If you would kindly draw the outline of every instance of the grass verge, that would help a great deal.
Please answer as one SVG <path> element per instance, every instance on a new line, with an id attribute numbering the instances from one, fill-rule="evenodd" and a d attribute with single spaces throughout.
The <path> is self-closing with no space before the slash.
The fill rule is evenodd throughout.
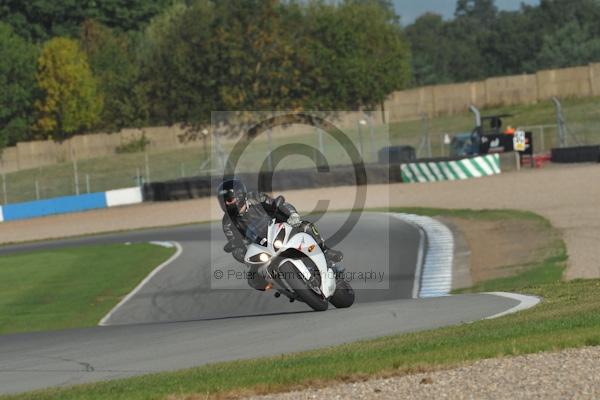
<path id="1" fill-rule="evenodd" d="M 173 254 L 175 250 L 149 244 L 137 244 L 127 245 L 109 245 L 87 246 L 66 249 L 39 251 L 23 254 L 0 256 L 0 334 L 72 328 L 93 326 L 149 273 Z"/>
<path id="2" fill-rule="evenodd" d="M 561 280 L 567 258 L 567 251 L 564 243 L 557 234 L 557 239 L 552 244 L 552 248 L 537 250 L 537 261 L 529 264 L 519 266 L 520 272 L 511 276 L 483 281 L 470 288 L 457 290 L 452 293 L 469 293 L 503 291 L 522 291 L 531 286 L 557 282 Z M 460 209 L 456 210 L 412 207 L 414 208 L 395 208 L 390 211 L 409 213 L 434 217 L 439 216 L 476 220 L 497 221 L 515 219 L 535 222 L 542 234 L 554 235 L 554 229 L 549 220 L 533 212 L 517 210 L 478 210 Z"/>
<path id="3" fill-rule="evenodd" d="M 391 376 L 447 368 L 480 359 L 523 354 L 600 344 L 600 280 L 561 282 L 558 275 L 543 279 L 537 273 L 528 281 L 526 276 L 517 281 L 505 281 L 501 283 L 508 291 L 512 285 L 521 292 L 544 297 L 544 302 L 535 308 L 501 318 L 421 332 L 387 337 L 312 351 L 259 359 L 215 364 L 176 372 L 164 373 L 62 389 L 51 389 L 2 398 L 18 400 L 33 399 L 144 399 L 228 397 L 243 394 L 275 392 L 310 386 L 318 386 L 334 382 L 360 380 L 370 376 Z M 566 257 L 562 240 L 553 257 L 542 258 L 527 271 L 563 270 Z M 533 214 L 510 211 L 474 211 L 460 210 L 446 212 L 468 218 L 503 218 L 510 214 L 528 218 L 542 218 Z M 396 209 L 392 211 L 437 215 L 447 211 L 428 209 Z"/>
<path id="4" fill-rule="evenodd" d="M 371 375 L 382 376 L 399 375 L 445 368 L 480 359 L 523 354 L 600 344 L 600 280 L 546 284 L 527 288 L 528 293 L 544 297 L 544 302 L 536 308 L 495 320 L 489 320 L 412 334 L 388 337 L 331 348 L 262 359 L 215 364 L 177 372 L 158 374 L 64 389 L 51 389 L 2 399 L 146 399 L 183 398 L 191 394 L 203 399 L 210 395 L 221 397 L 237 394 L 276 392 L 307 386 L 316 386 L 333 382 L 359 380 Z"/>

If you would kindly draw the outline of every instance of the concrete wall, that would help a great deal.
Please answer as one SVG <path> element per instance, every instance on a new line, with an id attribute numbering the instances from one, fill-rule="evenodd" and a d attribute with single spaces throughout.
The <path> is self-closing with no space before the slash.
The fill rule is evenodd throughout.
<path id="1" fill-rule="evenodd" d="M 202 146 L 202 140 L 197 136 L 185 135 L 186 130 L 177 126 L 171 127 L 152 127 L 140 129 L 125 129 L 118 133 L 109 134 L 103 133 L 83 135 L 76 136 L 63 142 L 45 141 L 36 141 L 19 143 L 15 146 L 6 148 L 2 152 L 0 158 L 0 172 L 7 173 L 65 162 L 75 159 L 86 159 L 114 155 L 117 147 L 137 139 L 144 135 L 150 141 L 149 150 L 169 150 L 191 146 Z"/>
<path id="2" fill-rule="evenodd" d="M 485 79 L 485 106 L 509 105 L 518 104 L 527 104 L 534 103 L 538 100 L 537 89 L 537 81 L 535 75 L 522 75 Z"/>
<path id="3" fill-rule="evenodd" d="M 554 96 L 561 97 L 584 97 L 592 95 L 592 83 L 590 80 L 590 66 L 578 67 L 564 69 L 541 71 L 537 73 L 538 100 L 549 99 Z"/>
<path id="4" fill-rule="evenodd" d="M 600 96 L 600 62 L 586 66 L 542 71 L 535 74 L 527 74 L 511 76 L 489 78 L 483 81 L 431 86 L 395 92 L 386 101 L 384 105 L 385 110 L 389 112 L 390 122 L 399 122 L 421 118 L 423 112 L 431 117 L 465 112 L 470 104 L 480 107 L 498 106 L 520 104 L 528 104 L 547 100 L 554 96 L 561 98 L 577 97 Z"/>
<path id="5" fill-rule="evenodd" d="M 0 153 L 0 173 L 8 173 L 51 165 L 59 163 L 114 155 L 118 147 L 140 138 L 144 135 L 149 142 L 147 149 L 151 151 L 165 151 L 204 145 L 202 135 L 198 133 L 191 133 L 179 126 L 170 127 L 151 127 L 140 129 L 125 129 L 120 132 L 109 134 L 103 133 L 79 135 L 63 142 L 45 141 L 37 141 L 18 143 L 17 146 L 6 148 Z M 358 120 L 364 118 L 364 114 L 359 112 L 339 112 L 332 122 L 341 129 L 356 129 Z M 314 128 L 295 124 L 287 127 L 278 127 L 273 130 L 273 136 L 286 135 L 300 135 L 314 132 Z M 371 115 L 374 125 L 383 124 L 383 115 L 379 110 Z M 238 138 L 225 138 L 221 139 L 222 143 L 236 142 Z M 206 143 L 210 146 L 210 135 Z M 262 135 L 262 140 L 266 140 L 266 135 Z"/>

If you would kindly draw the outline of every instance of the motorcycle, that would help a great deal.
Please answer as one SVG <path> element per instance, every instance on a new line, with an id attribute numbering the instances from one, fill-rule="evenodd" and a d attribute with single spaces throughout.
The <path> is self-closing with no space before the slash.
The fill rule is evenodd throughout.
<path id="1" fill-rule="evenodd" d="M 274 289 L 276 297 L 285 296 L 292 302 L 296 300 L 302 301 L 316 311 L 326 311 L 329 303 L 338 308 L 348 308 L 354 303 L 355 297 L 354 291 L 349 283 L 338 275 L 333 268 L 329 268 L 324 254 L 320 247 L 312 236 L 284 222 L 277 222 L 274 218 L 268 226 L 266 238 L 259 238 L 251 242 L 248 247 L 244 258 L 247 265 L 258 266 L 257 270 Z"/>

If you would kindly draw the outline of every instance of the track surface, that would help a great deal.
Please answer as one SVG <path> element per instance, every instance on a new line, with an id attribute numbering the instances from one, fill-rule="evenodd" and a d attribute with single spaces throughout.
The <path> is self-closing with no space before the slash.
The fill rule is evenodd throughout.
<path id="1" fill-rule="evenodd" d="M 387 214 L 365 213 L 354 230 L 337 247 L 345 253 L 345 267 L 350 272 L 373 272 L 375 278 L 369 281 L 356 281 L 352 283 L 357 289 L 357 304 L 348 310 L 331 309 L 324 313 L 307 312 L 305 305 L 274 298 L 270 295 L 247 289 L 244 279 L 210 279 L 216 268 L 231 276 L 229 270 L 242 271 L 244 267 L 233 262 L 222 252 L 223 238 L 219 225 L 211 224 L 123 233 L 51 242 L 20 245 L 1 248 L 0 254 L 93 243 L 110 243 L 164 240 L 177 241 L 184 248 L 180 257 L 153 277 L 140 291 L 114 313 L 107 322 L 113 326 L 55 332 L 10 335 L 0 337 L 0 393 L 11 393 L 53 386 L 66 385 L 190 367 L 212 362 L 279 354 L 338 344 L 390 334 L 426 329 L 475 320 L 500 313 L 520 303 L 516 300 L 487 294 L 456 296 L 424 300 L 411 300 L 419 251 L 423 243 L 418 229 Z M 326 238 L 346 219 L 344 214 L 331 214 L 318 222 Z"/>
<path id="2" fill-rule="evenodd" d="M 305 311 L 307 307 L 301 303 L 290 303 L 284 299 L 250 289 L 243 275 L 247 268 L 222 251 L 225 241 L 220 224 L 201 224 L 191 226 L 121 233 L 43 243 L 36 243 L 0 248 L 0 254 L 88 244 L 159 241 L 177 241 L 183 249 L 181 256 L 155 276 L 150 282 L 107 321 L 108 325 L 142 323 L 183 321 L 274 313 Z M 359 223 L 337 247 L 345 253 L 344 265 L 349 272 L 368 273 L 371 279 L 366 282 L 357 280 L 352 285 L 358 290 L 357 302 L 379 301 L 411 297 L 419 248 L 423 245 L 420 234 L 417 228 L 388 215 L 380 213 L 364 213 L 360 218 Z M 336 213 L 322 217 L 317 223 L 325 237 L 330 237 L 347 219 L 347 213 Z M 223 272 L 224 277 L 219 280 L 212 278 L 217 270 Z"/>

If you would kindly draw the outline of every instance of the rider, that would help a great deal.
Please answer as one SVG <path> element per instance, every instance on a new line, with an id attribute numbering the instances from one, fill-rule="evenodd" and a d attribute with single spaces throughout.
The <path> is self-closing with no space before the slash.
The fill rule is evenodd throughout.
<path id="1" fill-rule="evenodd" d="M 237 261 L 244 263 L 244 258 L 247 248 L 245 238 L 255 239 L 260 233 L 265 232 L 270 222 L 274 218 L 279 222 L 286 222 L 294 228 L 298 228 L 312 236 L 322 249 L 330 266 L 343 260 L 343 256 L 341 252 L 327 247 L 324 240 L 319 233 L 314 224 L 307 221 L 302 221 L 294 206 L 286 202 L 282 195 L 274 198 L 264 193 L 248 193 L 245 186 L 239 179 L 229 179 L 220 184 L 217 193 L 220 206 L 225 213 L 222 222 L 223 230 L 228 241 L 224 249 L 226 252 L 230 252 Z M 249 274 L 248 284 L 258 290 L 265 290 L 267 284 L 265 280 L 256 273 L 257 266 L 252 266 Z"/>

